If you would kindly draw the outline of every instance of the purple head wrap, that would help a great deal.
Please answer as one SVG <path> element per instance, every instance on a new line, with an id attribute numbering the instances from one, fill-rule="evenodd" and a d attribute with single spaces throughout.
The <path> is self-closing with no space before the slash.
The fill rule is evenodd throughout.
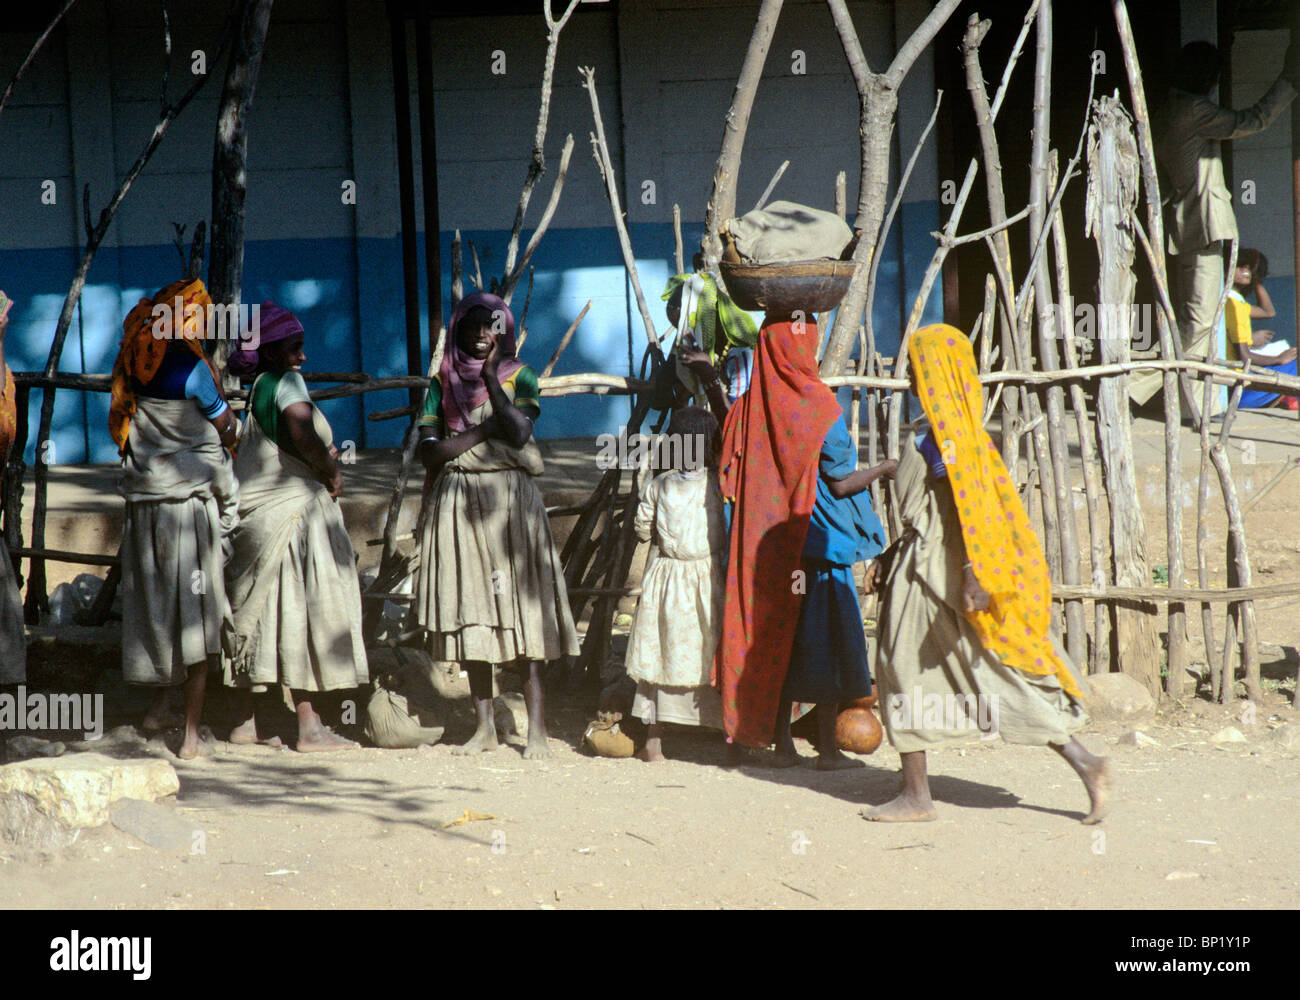
<path id="1" fill-rule="evenodd" d="M 498 296 L 480 292 L 464 296 L 454 308 L 445 336 L 445 348 L 440 370 L 442 389 L 442 408 L 448 430 L 459 433 L 469 427 L 469 416 L 487 397 L 487 389 L 482 377 L 483 361 L 472 358 L 460 350 L 456 335 L 457 325 L 474 306 L 482 306 L 491 311 L 495 320 L 499 316 L 505 326 L 500 336 L 502 358 L 497 377 L 503 382 L 523 365 L 515 356 L 516 351 L 514 318 L 507 304 Z"/>
<path id="2" fill-rule="evenodd" d="M 260 305 L 257 333 L 259 345 L 256 350 L 242 349 L 234 352 L 228 357 L 227 368 L 233 374 L 241 377 L 253 374 L 261 364 L 261 351 L 266 345 L 298 335 L 306 335 L 303 326 L 292 312 L 268 300 Z"/>

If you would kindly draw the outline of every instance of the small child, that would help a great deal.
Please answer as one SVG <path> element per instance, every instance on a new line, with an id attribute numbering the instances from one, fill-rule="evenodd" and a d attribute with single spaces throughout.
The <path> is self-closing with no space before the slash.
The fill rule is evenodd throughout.
<path id="1" fill-rule="evenodd" d="M 640 540 L 655 539 L 659 552 L 643 577 L 641 598 L 630 630 L 626 663 L 627 675 L 638 683 L 631 713 L 649 727 L 642 758 L 647 761 L 662 761 L 662 724 L 668 722 L 722 729 L 720 694 L 711 686 L 714 658 L 720 634 L 724 596 L 727 535 L 717 477 L 720 436 L 715 418 L 705 408 L 690 406 L 674 412 L 669 425 L 669 445 L 675 456 L 675 468 L 654 477 L 644 486 L 634 525 Z"/>

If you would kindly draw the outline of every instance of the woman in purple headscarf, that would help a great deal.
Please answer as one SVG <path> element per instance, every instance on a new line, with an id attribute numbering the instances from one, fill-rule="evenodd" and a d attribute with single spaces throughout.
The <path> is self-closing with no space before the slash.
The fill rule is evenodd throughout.
<path id="1" fill-rule="evenodd" d="M 514 319 L 503 299 L 481 292 L 463 297 L 452 312 L 440 371 L 430 386 L 420 424 L 419 455 L 427 470 L 426 498 L 414 608 L 417 625 L 428 632 L 431 656 L 465 665 L 477 713 L 477 730 L 470 742 L 453 752 L 465 754 L 498 747 L 492 704 L 493 665 L 514 665 L 526 671 L 525 692 L 529 729 L 524 758 L 548 757 L 541 674 L 541 662 L 578 654 L 579 646 L 563 576 L 541 494 L 533 480 L 543 472 L 542 456 L 533 437 L 533 424 L 541 412 L 535 373 L 515 357 Z"/>
<path id="2" fill-rule="evenodd" d="M 349 748 L 358 745 L 325 727 L 314 705 L 322 693 L 355 688 L 368 682 L 368 666 L 361 633 L 361 602 L 354 552 L 337 503 L 344 485 L 329 424 L 310 399 L 300 371 L 304 360 L 304 329 L 293 313 L 268 301 L 260 306 L 259 347 L 233 353 L 227 367 L 238 376 L 255 375 L 235 461 L 236 475 L 241 479 L 239 522 L 226 572 L 234 620 L 225 641 L 225 683 L 244 692 L 240 722 L 230 736 L 233 744 L 258 741 L 253 694 L 283 684 L 292 690 L 298 722 L 297 750 L 305 752 Z"/>

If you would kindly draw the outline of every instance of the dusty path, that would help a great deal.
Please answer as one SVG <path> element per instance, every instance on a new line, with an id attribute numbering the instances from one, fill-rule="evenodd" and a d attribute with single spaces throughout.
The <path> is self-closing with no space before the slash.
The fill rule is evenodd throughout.
<path id="1" fill-rule="evenodd" d="M 984 742 L 932 754 L 931 769 L 941 820 L 927 825 L 876 826 L 858 819 L 859 808 L 892 795 L 898 757 L 885 745 L 858 772 L 779 771 L 757 766 L 724 771 L 718 744 L 688 730 L 671 731 L 666 749 L 680 758 L 661 765 L 586 757 L 571 749 L 583 720 L 575 711 L 555 711 L 552 761 L 531 765 L 512 747 L 472 759 L 453 757 L 447 745 L 416 751 L 363 750 L 310 757 L 262 748 L 225 748 L 218 758 L 176 765 L 183 785 L 177 808 L 206 832 L 206 854 L 173 855 L 155 850 L 110 827 L 90 832 L 58 858 L 0 862 L 0 907 L 213 908 L 356 907 L 965 907 L 1268 908 L 1300 905 L 1300 751 L 1282 749 L 1270 729 L 1300 716 L 1279 702 L 1262 708 L 1246 742 L 1219 749 L 1207 737 L 1234 720 L 1202 702 L 1199 715 L 1178 712 L 1144 728 L 1160 747 L 1117 746 L 1121 727 L 1093 727 L 1082 737 L 1091 749 L 1113 755 L 1120 801 L 1100 829 L 1078 824 L 1087 800 L 1065 764 L 1047 750 Z M 496 817 L 441 829 L 468 810 Z"/>

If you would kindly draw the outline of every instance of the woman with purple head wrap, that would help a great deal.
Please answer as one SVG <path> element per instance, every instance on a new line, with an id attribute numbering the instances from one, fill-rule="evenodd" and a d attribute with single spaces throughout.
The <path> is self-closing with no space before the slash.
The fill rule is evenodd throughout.
<path id="1" fill-rule="evenodd" d="M 226 572 L 234 619 L 225 644 L 225 683 L 243 692 L 241 718 L 231 735 L 232 743 L 252 743 L 259 739 L 252 694 L 280 684 L 291 688 L 298 719 L 298 751 L 342 749 L 357 746 L 324 725 L 314 705 L 322 693 L 355 688 L 368 682 L 368 666 L 361 633 L 361 603 L 355 556 L 337 501 L 342 492 L 343 480 L 329 422 L 311 401 L 300 372 L 305 359 L 303 326 L 290 311 L 267 301 L 260 308 L 257 349 L 240 350 L 230 357 L 227 368 L 237 375 L 255 375 L 234 467 L 240 479 L 240 525 L 233 537 L 233 553 Z"/>
<path id="2" fill-rule="evenodd" d="M 414 607 L 416 624 L 427 632 L 433 658 L 465 664 L 477 713 L 477 732 L 457 753 L 491 750 L 498 746 L 492 703 L 493 665 L 514 665 L 526 671 L 525 690 L 529 727 L 525 758 L 548 757 L 541 674 L 542 662 L 579 652 L 562 570 L 542 498 L 534 480 L 544 468 L 532 427 L 540 412 L 537 375 L 515 357 L 514 320 L 506 303 L 494 295 L 479 293 L 464 297 L 453 310 L 440 371 L 430 386 L 420 421 L 419 455 L 427 470 L 426 497 Z"/>

